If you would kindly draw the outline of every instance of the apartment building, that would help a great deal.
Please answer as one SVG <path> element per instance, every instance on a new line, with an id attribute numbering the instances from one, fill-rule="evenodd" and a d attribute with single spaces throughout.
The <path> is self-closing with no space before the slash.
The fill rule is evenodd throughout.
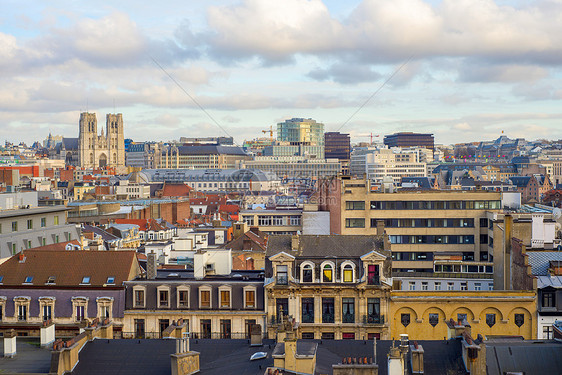
<path id="1" fill-rule="evenodd" d="M 392 184 L 373 185 L 369 180 L 342 178 L 323 182 L 314 198 L 320 205 L 321 209 L 330 211 L 330 232 L 347 235 L 375 234 L 378 226 L 382 226 L 392 242 L 393 272 L 432 272 L 437 270 L 436 255 L 445 254 L 460 257 L 460 261 L 449 262 L 451 267 L 445 268 L 453 272 L 478 272 L 491 273 L 491 253 L 487 243 L 488 227 L 487 212 L 499 212 L 502 207 L 502 196 L 501 192 L 441 190 L 396 190 Z"/>
<path id="2" fill-rule="evenodd" d="M 389 324 L 387 320 L 390 309 L 388 304 L 391 287 L 391 262 L 388 242 L 383 235 L 349 236 L 283 235 L 285 236 L 270 236 L 267 245 L 266 274 L 265 289 L 267 297 L 268 331 L 271 338 L 282 316 L 292 316 L 298 327 L 297 338 L 308 339 L 352 339 L 359 340 L 390 339 Z"/>
<path id="3" fill-rule="evenodd" d="M 169 270 L 156 268 L 156 254 L 148 254 L 147 278 L 139 278 L 125 283 L 127 289 L 124 324 L 124 337 L 147 338 L 160 338 L 162 333 L 172 322 L 181 319 L 186 323 L 192 338 L 240 339 L 249 338 L 253 326 L 259 324 L 265 330 L 263 271 L 232 271 L 232 260 L 230 251 L 197 252 L 194 257 L 194 270 L 178 269 Z"/>
<path id="4" fill-rule="evenodd" d="M 260 231 L 270 235 L 295 234 L 299 231 L 302 231 L 302 219 L 303 211 L 300 209 L 293 209 L 289 210 L 281 209 L 264 209 L 260 210 L 241 210 L 239 214 L 240 220 L 247 224 L 250 227 L 257 227 Z"/>

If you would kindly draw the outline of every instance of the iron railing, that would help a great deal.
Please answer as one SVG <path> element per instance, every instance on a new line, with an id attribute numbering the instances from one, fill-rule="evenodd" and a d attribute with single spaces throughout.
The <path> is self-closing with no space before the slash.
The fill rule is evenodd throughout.
<path id="1" fill-rule="evenodd" d="M 385 323 L 385 319 L 384 315 L 372 314 L 366 314 L 368 315 L 363 315 L 363 324 L 383 324 Z"/>

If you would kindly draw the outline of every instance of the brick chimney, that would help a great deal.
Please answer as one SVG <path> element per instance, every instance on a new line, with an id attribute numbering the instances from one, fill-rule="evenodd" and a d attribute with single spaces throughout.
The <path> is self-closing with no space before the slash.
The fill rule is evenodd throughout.
<path id="1" fill-rule="evenodd" d="M 147 279 L 155 279 L 157 274 L 157 260 L 156 253 L 153 251 L 147 255 Z"/>

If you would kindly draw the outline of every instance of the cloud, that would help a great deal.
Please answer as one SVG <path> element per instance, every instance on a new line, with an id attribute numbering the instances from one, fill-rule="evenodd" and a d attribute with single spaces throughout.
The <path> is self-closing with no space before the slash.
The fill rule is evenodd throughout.
<path id="1" fill-rule="evenodd" d="M 309 72 L 308 76 L 313 79 L 320 81 L 330 80 L 336 82 L 344 84 L 352 84 L 366 82 L 371 82 L 379 80 L 382 76 L 371 67 L 363 65 L 359 66 L 343 62 L 331 65 L 328 69 L 318 68 Z"/>

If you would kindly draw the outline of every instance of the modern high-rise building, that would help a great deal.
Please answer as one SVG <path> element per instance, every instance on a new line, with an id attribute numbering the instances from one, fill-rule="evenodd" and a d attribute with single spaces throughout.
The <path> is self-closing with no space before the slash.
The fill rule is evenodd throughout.
<path id="1" fill-rule="evenodd" d="M 433 134 L 427 134 L 408 132 L 402 132 L 393 134 L 384 137 L 384 144 L 388 146 L 389 148 L 394 147 L 424 147 L 433 150 L 434 148 L 434 138 Z"/>
<path id="2" fill-rule="evenodd" d="M 350 138 L 349 134 L 342 133 L 338 132 L 326 132 L 324 135 L 325 157 L 328 158 L 336 158 L 340 160 L 350 160 Z"/>
<path id="3" fill-rule="evenodd" d="M 324 145 L 324 123 L 319 123 L 312 119 L 297 118 L 293 118 L 277 124 L 277 140 L 290 142 L 293 144 Z"/>
<path id="4" fill-rule="evenodd" d="M 112 167 L 125 166 L 125 152 L 123 122 L 122 114 L 107 114 L 106 119 L 106 131 L 104 136 L 103 128 L 101 135 L 98 135 L 96 113 L 83 112 L 80 116 L 78 145 L 79 153 L 79 166 L 85 168 Z"/>

